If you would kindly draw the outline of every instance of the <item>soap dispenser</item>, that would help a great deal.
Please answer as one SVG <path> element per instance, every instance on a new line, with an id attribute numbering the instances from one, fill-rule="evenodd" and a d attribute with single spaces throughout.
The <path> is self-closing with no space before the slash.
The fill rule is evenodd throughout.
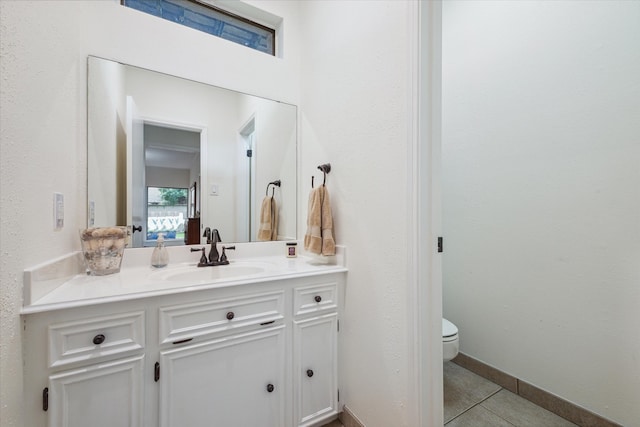
<path id="1" fill-rule="evenodd" d="M 158 234 L 157 244 L 153 251 L 151 259 L 151 265 L 156 268 L 161 268 L 167 266 L 169 261 L 169 255 L 164 243 L 164 235 L 161 233 Z"/>

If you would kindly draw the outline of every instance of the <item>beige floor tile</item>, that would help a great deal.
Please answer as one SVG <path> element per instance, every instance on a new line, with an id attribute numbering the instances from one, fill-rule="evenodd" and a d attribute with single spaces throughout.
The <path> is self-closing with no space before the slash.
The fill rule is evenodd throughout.
<path id="1" fill-rule="evenodd" d="M 498 391 L 501 387 L 451 362 L 444 362 L 444 419 L 445 423 L 467 410 Z"/>
<path id="2" fill-rule="evenodd" d="M 322 426 L 323 427 L 343 427 L 342 423 L 338 420 L 335 420 L 331 422 Z"/>
<path id="3" fill-rule="evenodd" d="M 481 406 L 518 427 L 576 427 L 576 425 L 550 412 L 509 391 L 503 389 L 488 399 L 481 403 Z"/>
<path id="4" fill-rule="evenodd" d="M 514 427 L 513 425 L 479 405 L 469 410 L 446 424 L 446 427 Z"/>

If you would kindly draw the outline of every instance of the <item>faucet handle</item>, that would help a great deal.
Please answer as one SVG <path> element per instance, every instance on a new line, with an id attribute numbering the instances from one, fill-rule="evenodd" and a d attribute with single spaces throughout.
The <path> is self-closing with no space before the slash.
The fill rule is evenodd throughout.
<path id="1" fill-rule="evenodd" d="M 225 252 L 226 249 L 231 250 L 235 250 L 235 246 L 226 246 L 228 247 L 223 246 L 222 249 L 222 253 L 220 257 L 220 264 L 228 264 L 229 262 Z"/>
<path id="2" fill-rule="evenodd" d="M 201 257 L 198 264 L 198 267 L 200 267 L 208 265 L 208 261 L 205 252 L 206 247 L 201 247 L 203 248 L 190 248 L 190 251 L 193 252 L 201 251 L 202 253 Z"/>
<path id="3" fill-rule="evenodd" d="M 211 231 L 210 227 L 206 227 L 204 230 L 203 237 L 206 237 L 207 239 L 206 243 L 209 244 L 211 241 Z"/>

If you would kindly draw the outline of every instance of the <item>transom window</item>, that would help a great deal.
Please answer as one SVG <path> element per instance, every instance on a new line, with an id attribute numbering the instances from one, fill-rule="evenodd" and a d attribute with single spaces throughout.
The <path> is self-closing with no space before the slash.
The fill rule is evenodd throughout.
<path id="1" fill-rule="evenodd" d="M 207 33 L 242 45 L 275 56 L 275 30 L 250 20 L 195 0 L 121 0 L 122 5 Z"/>

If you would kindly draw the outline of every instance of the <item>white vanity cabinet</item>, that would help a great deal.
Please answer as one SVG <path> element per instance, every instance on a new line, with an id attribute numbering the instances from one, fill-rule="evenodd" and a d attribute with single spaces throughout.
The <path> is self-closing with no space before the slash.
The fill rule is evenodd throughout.
<path id="1" fill-rule="evenodd" d="M 160 308 L 160 341 L 161 347 L 159 363 L 160 427 L 259 426 L 285 426 L 286 360 L 285 290 L 278 289 L 273 291 L 257 293 Z"/>
<path id="2" fill-rule="evenodd" d="M 79 426 L 110 427 L 143 427 L 144 398 L 145 332 L 145 312 L 138 310 L 126 312 L 117 312 L 103 316 L 96 316 L 88 307 L 28 316 L 25 320 L 25 407 L 28 426 L 73 427 Z"/>
<path id="3" fill-rule="evenodd" d="M 161 427 L 247 426 L 285 426 L 284 398 L 287 387 L 285 380 L 285 346 L 284 325 L 266 330 L 212 340 L 178 349 L 162 352 L 160 358 L 162 373 L 160 388 Z"/>
<path id="4" fill-rule="evenodd" d="M 344 275 L 336 273 L 199 290 L 192 288 L 181 292 L 46 311 L 24 315 L 26 422 L 31 427 L 152 427 L 217 427 L 276 427 L 319 426 L 338 413 L 338 374 L 337 357 L 339 294 Z"/>
<path id="5" fill-rule="evenodd" d="M 145 426 L 142 422 L 142 392 L 143 356 L 138 356 L 133 358 L 129 358 L 101 364 L 94 364 L 78 369 L 54 374 L 49 377 L 49 396 L 51 400 L 49 425 L 69 427 L 75 426 L 110 427 Z"/>
<path id="6" fill-rule="evenodd" d="M 338 412 L 337 383 L 337 338 L 338 328 L 337 283 L 328 283 L 294 288 L 294 334 L 293 338 L 294 370 L 294 418 L 296 426 L 310 426 Z"/>

